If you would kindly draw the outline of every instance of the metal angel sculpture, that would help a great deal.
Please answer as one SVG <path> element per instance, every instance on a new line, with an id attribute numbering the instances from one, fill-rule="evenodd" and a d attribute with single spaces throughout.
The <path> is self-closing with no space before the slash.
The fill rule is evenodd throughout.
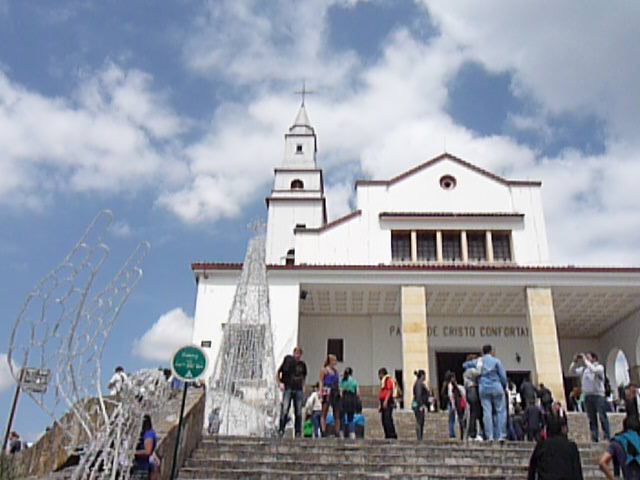
<path id="1" fill-rule="evenodd" d="M 23 390 L 54 421 L 54 427 L 63 430 L 65 447 L 70 451 L 81 448 L 84 452 L 73 476 L 79 478 L 127 478 L 132 455 L 140 428 L 143 411 L 162 401 L 168 394 L 160 372 L 145 371 L 134 374 L 122 395 L 110 396 L 102 390 L 102 355 L 114 324 L 131 294 L 142 277 L 142 263 L 150 248 L 149 242 L 141 242 L 106 286 L 100 290 L 95 288 L 96 278 L 111 252 L 104 238 L 113 220 L 111 211 L 102 211 L 92 221 L 83 235 L 59 265 L 41 279 L 27 296 L 14 325 L 8 351 L 8 363 L 13 377 Z"/>

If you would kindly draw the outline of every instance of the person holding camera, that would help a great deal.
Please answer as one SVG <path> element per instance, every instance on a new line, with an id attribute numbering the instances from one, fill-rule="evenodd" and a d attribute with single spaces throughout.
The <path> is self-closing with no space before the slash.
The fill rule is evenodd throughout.
<path id="1" fill-rule="evenodd" d="M 605 371 L 604 366 L 599 363 L 597 354 L 591 352 L 584 354 L 576 354 L 573 361 L 570 366 L 570 370 L 581 376 L 581 388 L 585 395 L 585 407 L 588 417 L 592 441 L 599 442 L 598 417 L 600 420 L 601 426 L 606 440 L 610 440 L 610 429 L 607 414 L 607 410 L 605 394 Z"/>

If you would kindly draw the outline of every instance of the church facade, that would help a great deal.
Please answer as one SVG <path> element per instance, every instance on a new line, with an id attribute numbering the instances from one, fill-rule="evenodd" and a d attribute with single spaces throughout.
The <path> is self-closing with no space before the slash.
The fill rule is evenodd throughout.
<path id="1" fill-rule="evenodd" d="M 284 161 L 275 168 L 273 188 L 266 200 L 268 213 L 266 250 L 276 364 L 297 345 L 303 347 L 312 385 L 327 353 L 337 354 L 340 367 L 351 366 L 364 391 L 376 391 L 378 367 L 386 367 L 406 387 L 413 383 L 413 370 L 425 369 L 430 386 L 437 387 L 447 369 L 459 373 L 466 354 L 478 352 L 483 344 L 492 344 L 512 379 L 517 382 L 526 377 L 548 386 L 557 398 L 565 399 L 565 390 L 574 383 L 567 369 L 574 352 L 595 351 L 611 373 L 619 350 L 625 353 L 632 381 L 640 377 L 640 269 L 551 265 L 542 201 L 541 182 L 506 179 L 450 154 L 443 154 L 389 179 L 356 181 L 356 210 L 328 223 L 322 170 L 317 163 L 317 137 L 303 104 L 285 138 Z M 198 262 L 191 265 L 197 282 L 194 343 L 207 347 L 212 363 L 216 356 L 242 264 Z"/>

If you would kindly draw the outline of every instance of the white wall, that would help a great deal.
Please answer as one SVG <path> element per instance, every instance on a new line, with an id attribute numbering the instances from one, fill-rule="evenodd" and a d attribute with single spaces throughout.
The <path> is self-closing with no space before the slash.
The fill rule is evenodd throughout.
<path id="1" fill-rule="evenodd" d="M 497 356 L 502 362 L 506 370 L 521 371 L 533 371 L 533 361 L 529 344 L 529 334 L 525 317 L 436 317 L 427 318 L 430 333 L 429 338 L 429 352 L 430 380 L 434 388 L 437 377 L 436 351 L 475 351 L 480 352 L 483 345 L 490 344 L 494 347 Z M 516 362 L 516 353 L 520 355 L 520 362 Z"/>
<path id="2" fill-rule="evenodd" d="M 297 224 L 303 224 L 310 228 L 322 226 L 323 222 L 323 204 L 321 198 L 314 201 L 306 200 L 295 201 L 291 200 L 283 201 L 273 201 L 269 203 L 266 249 L 266 264 L 284 264 L 287 251 L 295 247 L 293 230 Z"/>
<path id="3" fill-rule="evenodd" d="M 194 318 L 193 343 L 200 346 L 202 341 L 211 341 L 211 348 L 204 348 L 208 355 L 209 363 L 206 376 L 209 377 L 212 373 L 222 338 L 222 325 L 227 322 L 228 317 L 235 293 L 239 272 L 235 275 L 225 275 L 219 278 L 210 277 L 206 279 L 201 277 L 198 283 Z"/>
<path id="4" fill-rule="evenodd" d="M 193 338 L 194 344 L 200 345 L 204 339 L 212 342 L 211 348 L 205 348 L 209 358 L 207 378 L 213 373 L 213 369 L 221 343 L 223 332 L 222 325 L 228 321 L 229 312 L 232 305 L 240 272 L 226 273 L 218 277 L 201 278 L 198 285 L 195 312 Z M 270 280 L 269 289 L 271 321 L 272 325 L 274 348 L 274 359 L 277 364 L 286 354 L 291 353 L 298 340 L 298 320 L 299 284 L 282 284 L 275 280 Z"/>
<path id="5" fill-rule="evenodd" d="M 545 225 L 539 186 L 511 186 L 500 183 L 451 160 L 444 160 L 388 186 L 380 185 L 358 185 L 357 190 L 357 209 L 361 210 L 363 214 L 319 233 L 300 233 L 296 235 L 296 247 L 297 263 L 320 264 L 368 264 L 391 263 L 390 225 L 381 223 L 379 216 L 380 212 L 433 212 L 524 213 L 524 220 L 513 226 L 513 255 L 518 264 L 538 264 L 547 263 L 549 259 Z M 445 174 L 453 175 L 458 181 L 454 190 L 442 190 L 438 181 Z M 497 230 L 504 226 L 504 218 L 486 219 L 486 227 L 493 227 Z M 442 219 L 420 221 L 423 228 L 436 228 Z"/>
<path id="6" fill-rule="evenodd" d="M 342 338 L 344 342 L 344 361 L 338 365 L 340 370 L 350 366 L 354 371 L 354 375 L 361 385 L 378 385 L 377 370 L 381 367 L 385 367 L 391 372 L 396 369 L 402 369 L 402 353 L 400 337 L 389 333 L 389 329 L 399 324 L 399 317 L 387 316 L 308 316 L 302 315 L 300 321 L 300 344 L 305 352 L 304 359 L 307 363 L 310 375 L 307 381 L 310 384 L 316 383 L 319 372 L 326 356 L 327 338 Z"/>
<path id="7" fill-rule="evenodd" d="M 345 359 L 340 368 L 351 366 L 356 377 L 362 385 L 377 385 L 377 369 L 385 366 L 391 373 L 396 369 L 402 369 L 402 352 L 401 323 L 400 316 L 302 316 L 300 322 L 300 343 L 305 352 L 305 360 L 315 376 L 325 358 L 328 338 L 343 338 Z M 495 348 L 497 354 L 507 370 L 522 371 L 529 371 L 533 369 L 533 363 L 529 345 L 529 339 L 525 317 L 428 317 L 429 332 L 430 380 L 434 387 L 437 377 L 436 351 L 480 351 L 483 344 L 491 343 Z M 522 357 L 519 364 L 516 360 L 516 352 Z M 517 331 L 511 327 L 520 327 Z"/>

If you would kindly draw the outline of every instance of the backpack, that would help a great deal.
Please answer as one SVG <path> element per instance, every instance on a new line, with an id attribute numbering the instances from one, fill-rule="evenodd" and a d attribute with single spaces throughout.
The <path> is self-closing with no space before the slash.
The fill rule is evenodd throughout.
<path id="1" fill-rule="evenodd" d="M 401 389 L 397 382 L 394 378 L 392 378 L 393 384 L 393 398 L 401 398 L 403 394 Z"/>
<path id="2" fill-rule="evenodd" d="M 552 403 L 552 399 L 551 394 L 549 390 L 545 388 L 545 389 L 542 390 L 540 397 L 541 403 L 545 404 Z"/>
<path id="3" fill-rule="evenodd" d="M 626 461 L 627 465 L 634 463 L 640 468 L 640 435 L 634 431 L 626 431 L 615 436 L 614 440 L 622 446 L 627 456 L 627 460 Z"/>
<path id="4" fill-rule="evenodd" d="M 461 391 L 459 386 L 454 386 L 453 390 L 453 394 L 455 402 L 455 407 L 457 412 L 462 412 L 466 409 L 467 403 L 465 398 Z"/>

